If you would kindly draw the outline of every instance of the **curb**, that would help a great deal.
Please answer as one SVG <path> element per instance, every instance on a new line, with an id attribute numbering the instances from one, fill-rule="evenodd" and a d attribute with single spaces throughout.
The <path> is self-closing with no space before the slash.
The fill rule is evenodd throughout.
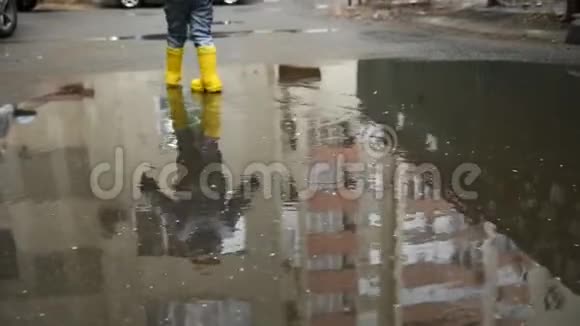
<path id="1" fill-rule="evenodd" d="M 421 28 L 438 28 L 443 30 L 482 35 L 490 38 L 507 39 L 521 39 L 564 44 L 569 32 L 565 29 L 545 28 L 541 26 L 527 27 L 518 22 L 527 16 L 535 16 L 535 12 L 521 14 L 512 12 L 495 12 L 491 10 L 477 7 L 459 9 L 447 8 L 442 8 L 432 11 L 419 8 L 409 10 L 405 7 L 398 7 L 394 9 L 380 9 L 367 6 L 361 6 L 343 10 L 343 18 L 367 19 L 375 21 L 388 20 L 413 24 Z M 474 14 L 473 18 L 467 17 L 457 17 L 462 13 Z M 490 15 L 501 18 L 486 21 Z M 484 17 L 478 18 L 481 13 Z"/>
<path id="2" fill-rule="evenodd" d="M 78 11 L 98 8 L 99 6 L 91 2 L 84 2 L 80 1 L 74 2 L 69 2 L 47 1 L 39 3 L 35 10 L 45 10 L 50 11 L 55 10 L 59 10 Z"/>
<path id="3" fill-rule="evenodd" d="M 411 21 L 420 25 L 433 26 L 453 30 L 497 37 L 524 39 L 529 39 L 554 43 L 564 43 L 566 38 L 567 30 L 555 31 L 536 29 L 510 29 L 492 26 L 483 23 L 479 23 L 464 19 L 451 18 L 443 16 L 436 16 L 434 17 L 422 17 L 410 18 Z"/>

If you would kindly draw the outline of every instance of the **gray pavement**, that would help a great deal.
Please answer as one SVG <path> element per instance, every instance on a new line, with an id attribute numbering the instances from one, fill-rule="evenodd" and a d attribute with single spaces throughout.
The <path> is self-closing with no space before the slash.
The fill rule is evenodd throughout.
<path id="1" fill-rule="evenodd" d="M 328 13 L 337 6 L 335 2 L 279 0 L 238 6 L 217 6 L 215 19 L 218 23 L 228 21 L 232 24 L 215 26 L 221 66 L 239 63 L 323 63 L 328 60 L 375 58 L 413 58 L 426 60 L 505 60 L 564 63 L 577 63 L 580 59 L 580 49 L 561 45 L 538 44 L 522 41 L 502 41 L 486 39 L 479 36 L 446 33 L 392 22 L 382 23 L 360 23 L 331 17 Z M 0 95 L 3 101 L 15 101 L 31 95 L 27 90 L 32 84 L 57 78 L 73 78 L 82 74 L 113 71 L 159 70 L 160 74 L 163 67 L 163 39 L 114 41 L 118 37 L 135 37 L 165 33 L 165 25 L 162 7 L 131 10 L 97 8 L 81 11 L 41 11 L 21 14 L 18 32 L 13 38 L 0 41 L 0 81 L 3 86 Z M 187 68 L 196 69 L 193 57 Z"/>

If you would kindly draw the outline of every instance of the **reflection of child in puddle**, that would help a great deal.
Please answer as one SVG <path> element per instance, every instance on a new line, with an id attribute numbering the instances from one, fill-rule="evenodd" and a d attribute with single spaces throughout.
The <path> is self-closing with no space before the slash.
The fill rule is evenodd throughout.
<path id="1" fill-rule="evenodd" d="M 227 199 L 226 192 L 226 180 L 221 170 L 213 169 L 204 183 L 218 198 L 211 199 L 204 195 L 200 185 L 202 170 L 212 163 L 215 168 L 222 164 L 222 157 L 218 144 L 220 133 L 220 109 L 221 94 L 206 94 L 198 96 L 202 106 L 201 125 L 192 125 L 185 107 L 181 88 L 168 88 L 168 97 L 174 129 L 178 144 L 177 163 L 185 167 L 185 173 L 181 174 L 175 188 L 183 200 L 174 201 L 168 198 L 159 201 L 161 210 L 165 217 L 172 244 L 172 255 L 187 257 L 192 257 L 193 262 L 209 264 L 219 262 L 218 257 L 222 250 L 222 239 L 231 235 L 240 216 L 248 201 L 236 196 Z M 156 197 L 164 195 L 159 191 L 155 190 Z"/>
<path id="2" fill-rule="evenodd" d="M 222 164 L 222 156 L 218 146 L 218 142 L 220 134 L 220 107 L 221 95 L 217 94 L 208 94 L 200 95 L 198 98 L 202 105 L 201 124 L 196 125 L 191 120 L 185 108 L 181 89 L 168 89 L 169 104 L 171 109 L 171 117 L 173 121 L 173 128 L 176 136 L 179 153 L 176 162 L 185 168 L 185 172 L 179 175 L 179 181 L 176 187 L 176 191 L 192 192 L 193 197 L 197 194 L 201 195 L 199 187 L 200 183 L 200 176 L 204 168 L 211 164 Z M 219 173 L 213 173 L 209 178 L 208 184 L 221 188 L 215 189 L 218 193 L 224 187 L 223 180 L 218 179 Z"/>

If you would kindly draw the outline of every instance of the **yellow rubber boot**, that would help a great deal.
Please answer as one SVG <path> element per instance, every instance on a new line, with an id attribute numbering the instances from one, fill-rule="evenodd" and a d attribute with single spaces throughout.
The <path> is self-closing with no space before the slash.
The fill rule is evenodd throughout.
<path id="1" fill-rule="evenodd" d="M 221 94 L 210 94 L 212 93 L 203 95 L 202 103 L 203 107 L 202 118 L 202 124 L 204 135 L 209 138 L 215 139 L 219 139 L 221 134 Z"/>
<path id="2" fill-rule="evenodd" d="M 181 87 L 168 87 L 167 90 L 168 101 L 170 108 L 171 118 L 173 122 L 173 126 L 174 130 L 181 130 L 187 128 L 188 124 L 188 118 L 187 113 L 185 109 L 183 95 Z"/>
<path id="3" fill-rule="evenodd" d="M 201 78 L 195 79 L 191 82 L 191 89 L 195 92 L 202 92 L 217 93 L 222 91 L 222 84 L 217 72 L 217 52 L 215 46 L 201 46 L 197 48 L 197 52 L 201 75 Z"/>
<path id="4" fill-rule="evenodd" d="M 167 86 L 174 87 L 180 85 L 182 73 L 183 48 L 174 48 L 168 47 L 166 53 L 166 68 L 165 81 Z"/>

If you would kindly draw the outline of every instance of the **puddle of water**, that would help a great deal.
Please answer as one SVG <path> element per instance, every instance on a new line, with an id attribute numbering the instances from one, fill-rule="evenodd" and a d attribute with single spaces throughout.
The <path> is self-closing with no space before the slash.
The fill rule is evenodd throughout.
<path id="1" fill-rule="evenodd" d="M 244 36 L 255 34 L 302 34 L 300 33 L 308 34 L 329 33 L 338 31 L 338 29 L 330 28 L 314 28 L 312 29 L 289 29 L 259 30 L 233 31 L 215 31 L 212 33 L 214 38 L 224 38 Z M 165 41 L 167 38 L 167 34 L 161 33 L 159 34 L 152 34 L 129 36 L 114 36 L 103 38 L 94 38 L 93 41 L 114 41 L 137 40 L 146 40 Z"/>
<path id="2" fill-rule="evenodd" d="M 214 31 L 212 34 L 214 38 L 224 38 L 239 37 L 251 35 L 266 34 L 309 34 L 330 33 L 334 33 L 340 30 L 336 28 L 313 28 L 311 29 L 284 29 L 262 30 L 251 30 L 229 31 Z M 146 34 L 142 35 L 120 36 L 93 37 L 85 39 L 88 41 L 99 42 L 104 42 L 109 41 L 111 42 L 118 41 L 141 40 L 164 41 L 168 38 L 166 33 L 159 33 L 157 34 Z M 20 44 L 25 43 L 37 42 L 41 40 L 30 39 L 28 40 L 7 40 L 6 43 Z M 53 39 L 49 40 L 45 39 L 41 41 L 48 42 L 46 41 L 52 42 L 61 41 L 65 39 Z M 43 58 L 39 56 L 37 59 L 41 60 Z M 7 57 L 10 55 L 4 55 Z"/>
<path id="3" fill-rule="evenodd" d="M 79 324 L 189 325 L 203 320 L 204 325 L 276 325 L 299 324 L 389 325 L 432 324 L 473 325 L 484 324 L 577 325 L 580 288 L 580 251 L 577 191 L 580 177 L 574 141 L 579 138 L 577 103 L 580 80 L 569 73 L 577 67 L 494 62 L 425 62 L 374 60 L 355 62 L 341 62 L 320 67 L 269 66 L 233 66 L 223 70 L 226 94 L 198 96 L 181 89 L 166 90 L 155 81 L 159 72 L 96 75 L 44 97 L 33 122 L 21 125 L 8 115 L 9 127 L 0 139 L 0 294 L 2 324 L 74 325 Z M 262 172 L 281 171 L 283 182 L 271 182 Z M 99 170 L 98 186 L 90 180 Z"/>
<path id="4" fill-rule="evenodd" d="M 215 25 L 228 25 L 237 24 L 241 24 L 244 22 L 242 21 L 235 21 L 229 20 L 225 20 L 223 21 L 213 21 L 212 24 Z"/>

